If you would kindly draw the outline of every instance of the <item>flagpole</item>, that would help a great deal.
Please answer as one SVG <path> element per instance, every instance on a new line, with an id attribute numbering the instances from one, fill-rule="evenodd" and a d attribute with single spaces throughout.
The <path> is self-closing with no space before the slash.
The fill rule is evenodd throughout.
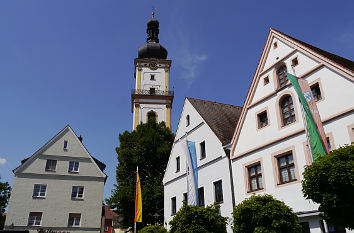
<path id="1" fill-rule="evenodd" d="M 136 233 L 136 219 L 134 215 L 134 233 Z M 138 175 L 138 165 L 137 168 L 136 172 Z M 135 209 L 135 211 L 136 211 L 136 210 Z M 135 214 L 136 216 L 136 213 Z"/>

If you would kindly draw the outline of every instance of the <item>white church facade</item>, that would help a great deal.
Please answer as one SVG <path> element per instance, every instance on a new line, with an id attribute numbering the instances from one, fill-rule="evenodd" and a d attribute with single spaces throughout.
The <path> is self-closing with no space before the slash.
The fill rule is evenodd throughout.
<path id="1" fill-rule="evenodd" d="M 178 146 L 185 137 L 196 143 L 197 155 L 202 156 L 201 144 L 205 139 L 208 160 L 198 159 L 198 168 L 199 188 L 204 186 L 205 205 L 215 203 L 215 182 L 221 179 L 224 198 L 224 202 L 220 204 L 222 216 L 230 217 L 233 209 L 232 198 L 236 205 L 254 194 L 270 194 L 282 201 L 293 209 L 297 214 L 304 231 L 313 233 L 332 232 L 354 232 L 339 227 L 331 226 L 321 219 L 318 210 L 318 204 L 304 198 L 301 189 L 302 174 L 305 166 L 312 163 L 312 158 L 308 151 L 304 125 L 301 113 L 300 105 L 297 95 L 290 82 L 282 75 L 285 71 L 307 81 L 310 85 L 313 96 L 316 101 L 326 135 L 330 150 L 354 142 L 354 62 L 320 49 L 284 34 L 274 29 L 271 29 L 239 117 L 235 118 L 235 126 L 233 135 L 230 144 L 221 143 L 217 135 L 219 131 L 215 131 L 191 102 L 190 98 L 186 99 L 180 118 L 173 147 L 163 181 L 165 188 L 165 226 L 172 219 L 174 214 L 182 205 L 187 188 L 186 181 L 185 158 Z M 223 159 L 230 148 L 231 166 Z M 190 120 L 190 128 L 186 127 L 187 115 L 195 119 Z M 224 126 L 220 126 L 220 132 L 228 129 Z M 233 196 L 226 198 L 226 193 Z M 230 225 L 227 232 L 232 232 Z M 221 114 L 214 111 L 215 115 Z"/>

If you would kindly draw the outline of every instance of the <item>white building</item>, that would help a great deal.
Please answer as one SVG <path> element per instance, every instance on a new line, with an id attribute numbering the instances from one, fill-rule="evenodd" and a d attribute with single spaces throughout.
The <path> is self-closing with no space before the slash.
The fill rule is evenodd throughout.
<path id="1" fill-rule="evenodd" d="M 225 151 L 224 147 L 229 145 L 238 119 L 242 108 L 230 105 L 190 98 L 186 98 L 183 107 L 177 129 L 175 139 L 170 155 L 163 181 L 164 187 L 164 217 L 165 227 L 170 228 L 168 224 L 187 199 L 186 155 L 183 152 L 181 144 L 185 143 L 185 139 L 195 142 L 197 154 L 199 199 L 199 206 L 205 206 L 217 203 L 221 206 L 220 211 L 222 216 L 231 217 L 234 203 L 231 182 L 232 181 L 231 162 L 229 158 L 229 151 Z"/>
<path id="2" fill-rule="evenodd" d="M 38 228 L 46 230 L 50 229 L 56 232 L 100 232 L 101 228 L 101 222 L 103 191 L 106 178 L 107 177 L 103 171 L 105 167 L 104 164 L 91 156 L 82 143 L 82 137 L 78 138 L 69 125 L 68 125 L 30 157 L 22 161 L 22 164 L 13 171 L 15 175 L 8 209 L 8 213 L 5 224 L 5 229 L 24 230 L 30 230 L 30 232 L 37 232 Z"/>
<path id="3" fill-rule="evenodd" d="M 167 60 L 167 50 L 159 44 L 159 40 L 158 36 L 159 32 L 159 21 L 153 18 L 147 22 L 147 35 L 148 33 L 147 43 L 139 48 L 138 53 L 138 58 L 134 59 L 135 69 L 135 74 L 134 74 L 136 82 L 135 87 L 132 91 L 131 102 L 132 100 L 133 124 L 133 131 L 139 123 L 146 123 L 149 118 L 155 118 L 159 122 L 165 122 L 167 127 L 171 128 L 171 111 L 174 94 L 173 91 L 169 91 L 169 75 L 171 64 L 171 60 Z"/>
<path id="4" fill-rule="evenodd" d="M 296 212 L 306 232 L 345 232 L 327 225 L 319 218 L 318 205 L 304 198 L 301 189 L 302 174 L 306 165 L 311 164 L 311 158 L 308 152 L 303 120 L 301 114 L 300 104 L 296 93 L 291 84 L 285 80 L 282 71 L 286 70 L 300 78 L 308 81 L 314 95 L 328 141 L 332 150 L 354 141 L 354 62 L 330 53 L 286 35 L 272 28 L 269 34 L 256 71 L 244 104 L 243 109 L 232 140 L 232 148 L 231 152 L 236 204 L 256 193 L 267 193 L 284 202 Z"/>

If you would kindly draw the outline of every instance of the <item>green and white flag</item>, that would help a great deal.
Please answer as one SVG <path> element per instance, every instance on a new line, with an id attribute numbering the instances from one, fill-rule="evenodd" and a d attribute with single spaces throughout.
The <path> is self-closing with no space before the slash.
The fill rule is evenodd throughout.
<path id="1" fill-rule="evenodd" d="M 314 161 L 315 160 L 317 159 L 319 155 L 325 155 L 327 154 L 317 127 L 315 123 L 307 102 L 301 90 L 300 86 L 296 77 L 288 73 L 286 73 L 287 78 L 290 80 L 294 88 L 297 93 L 304 112 L 305 120 L 304 118 L 305 123 L 305 127 L 307 127 L 306 133 L 307 131 L 308 135 L 308 136 L 310 143 L 309 147 L 310 147 L 313 157 Z"/>

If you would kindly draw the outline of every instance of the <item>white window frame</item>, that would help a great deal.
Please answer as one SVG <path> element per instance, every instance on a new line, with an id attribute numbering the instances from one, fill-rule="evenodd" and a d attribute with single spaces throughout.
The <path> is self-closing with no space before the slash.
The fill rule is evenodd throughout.
<path id="1" fill-rule="evenodd" d="M 41 226 L 42 214 L 42 212 L 30 212 L 29 215 L 28 222 L 28 226 Z M 36 224 L 37 222 L 38 224 Z M 38 222 L 39 220 L 39 223 Z"/>
<path id="2" fill-rule="evenodd" d="M 69 161 L 69 165 L 68 172 L 75 173 L 79 173 L 79 165 L 80 165 L 79 161 Z M 77 169 L 75 169 L 76 166 L 75 165 L 77 164 Z M 71 163 L 73 163 L 72 167 L 71 168 Z"/>
<path id="3" fill-rule="evenodd" d="M 32 197 L 37 198 L 45 198 L 46 196 L 47 184 L 34 184 L 33 194 Z M 35 194 L 36 187 L 37 186 L 39 190 L 38 189 L 38 193 L 36 192 Z M 44 190 L 44 195 L 40 195 L 43 194 L 43 188 Z M 35 195 L 36 194 L 38 195 Z"/>
<path id="4" fill-rule="evenodd" d="M 64 150 L 68 150 L 68 140 L 64 140 L 63 148 Z"/>
<path id="5" fill-rule="evenodd" d="M 69 213 L 68 226 L 69 227 L 80 227 L 81 225 L 81 213 Z M 76 224 L 77 222 L 78 219 L 78 224 Z"/>
<path id="6" fill-rule="evenodd" d="M 77 199 L 79 200 L 84 199 L 84 186 L 72 186 L 72 189 L 71 198 L 76 200 Z M 80 188 L 82 188 L 82 194 L 80 194 Z M 76 193 L 76 194 L 74 197 L 73 194 Z"/>
<path id="7" fill-rule="evenodd" d="M 45 171 L 55 172 L 56 171 L 57 161 L 58 160 L 47 159 L 45 169 Z M 54 163 L 55 160 L 55 165 L 53 170 L 52 166 L 48 166 L 48 169 L 47 167 L 48 163 L 52 163 L 53 162 Z M 52 165 L 53 165 L 53 164 L 49 164 Z"/>

